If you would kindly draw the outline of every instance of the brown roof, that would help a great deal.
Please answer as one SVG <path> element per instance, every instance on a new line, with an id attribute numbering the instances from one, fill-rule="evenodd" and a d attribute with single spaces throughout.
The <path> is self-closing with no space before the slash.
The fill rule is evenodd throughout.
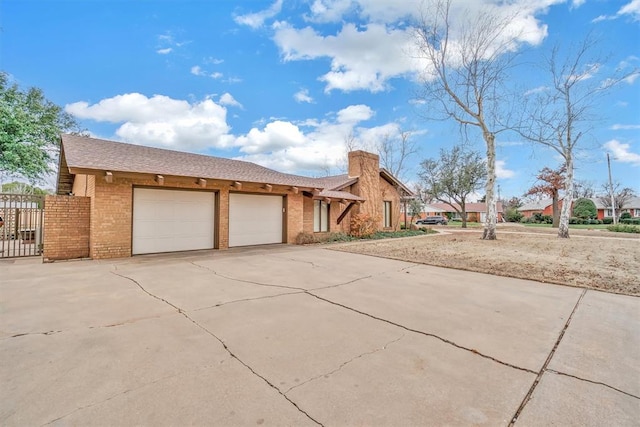
<path id="1" fill-rule="evenodd" d="M 321 188 L 326 188 L 332 190 L 341 190 L 346 187 L 355 183 L 358 181 L 358 177 L 350 177 L 346 174 L 339 175 L 317 178 L 316 180 Z"/>
<path id="2" fill-rule="evenodd" d="M 75 135 L 63 134 L 61 138 L 62 148 L 69 169 L 82 169 L 119 172 L 127 172 L 196 177 L 200 178 L 275 184 L 314 188 L 324 188 L 318 186 L 318 179 L 282 173 L 253 163 L 216 157 L 122 143 Z"/>
<path id="3" fill-rule="evenodd" d="M 478 212 L 486 212 L 486 203 L 465 203 L 465 209 L 467 213 Z M 435 208 L 440 209 L 444 212 L 455 212 L 455 209 L 450 205 L 446 203 L 432 203 L 429 205 Z M 497 212 L 503 212 L 502 202 L 497 202 L 496 207 L 497 205 Z M 459 207 L 457 203 L 452 204 Z"/>

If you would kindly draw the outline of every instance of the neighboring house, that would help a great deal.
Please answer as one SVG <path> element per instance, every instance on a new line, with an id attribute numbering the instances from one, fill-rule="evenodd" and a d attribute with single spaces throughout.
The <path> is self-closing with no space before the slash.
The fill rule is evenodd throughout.
<path id="1" fill-rule="evenodd" d="M 634 197 L 625 203 L 624 207 L 621 212 L 616 212 L 616 216 L 619 217 L 623 213 L 627 212 L 634 218 L 640 217 L 640 197 Z M 597 219 L 602 219 L 606 217 L 613 217 L 613 210 L 610 203 L 605 204 L 598 198 L 592 198 L 592 199 L 596 205 L 597 211 Z"/>
<path id="2" fill-rule="evenodd" d="M 536 213 L 552 216 L 552 199 L 543 199 L 523 204 L 518 210 L 526 219 L 532 216 Z M 627 202 L 621 212 L 615 212 L 618 217 L 625 212 L 629 212 L 632 217 L 640 217 L 640 197 L 634 197 Z M 613 211 L 610 204 L 603 204 L 598 196 L 597 198 L 589 198 L 595 203 L 597 210 L 597 219 L 601 220 L 606 217 L 612 217 Z M 559 200 L 558 205 L 559 211 L 562 207 L 562 200 Z"/>
<path id="3" fill-rule="evenodd" d="M 486 203 L 465 203 L 465 209 L 467 217 L 467 221 L 472 222 L 485 222 L 486 218 L 486 211 L 487 207 Z M 451 205 L 444 203 L 432 203 L 431 207 L 448 215 L 452 219 L 457 220 L 461 220 L 461 216 Z M 497 202 L 496 206 L 497 208 L 497 222 L 504 222 L 502 202 Z M 455 207 L 456 205 L 459 209 L 459 205 L 454 203 Z"/>
<path id="4" fill-rule="evenodd" d="M 313 178 L 282 173 L 248 162 L 140 146 L 72 135 L 62 135 L 57 190 L 58 195 L 86 196 L 90 198 L 89 256 L 94 259 L 132 256 L 138 254 L 232 247 L 276 243 L 294 243 L 299 233 L 321 233 L 348 231 L 351 218 L 355 213 L 368 213 L 379 222 L 379 229 L 395 229 L 400 224 L 400 198 L 413 195 L 411 191 L 387 171 L 379 167 L 379 156 L 362 151 L 349 152 L 348 174 L 321 178 Z"/>
<path id="5" fill-rule="evenodd" d="M 461 220 L 461 216 L 451 205 L 444 203 L 432 203 L 430 204 L 423 204 L 421 213 L 414 218 L 415 221 L 429 217 L 438 215 L 447 216 L 455 220 Z M 467 221 L 472 222 L 484 222 L 486 217 L 486 203 L 467 203 L 466 206 Z M 497 202 L 497 219 L 499 223 L 504 221 L 502 202 Z M 405 221 L 410 221 L 411 219 L 409 215 Z M 460 205 L 454 203 L 455 207 Z"/>

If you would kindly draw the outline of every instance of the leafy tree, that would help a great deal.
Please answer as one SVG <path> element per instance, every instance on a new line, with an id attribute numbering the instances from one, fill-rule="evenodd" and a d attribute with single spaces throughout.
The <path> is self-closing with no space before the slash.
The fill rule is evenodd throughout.
<path id="1" fill-rule="evenodd" d="M 546 167 L 541 170 L 537 176 L 537 178 L 541 183 L 530 188 L 525 195 L 528 196 L 544 196 L 552 198 L 552 216 L 553 218 L 552 227 L 556 229 L 559 225 L 559 217 L 560 215 L 558 207 L 559 197 L 559 192 L 565 187 L 565 178 L 566 168 L 564 165 L 555 170 Z"/>
<path id="2" fill-rule="evenodd" d="M 573 216 L 578 218 L 585 219 L 592 219 L 597 217 L 597 208 L 594 202 L 587 198 L 579 198 L 574 202 L 573 207 Z"/>
<path id="3" fill-rule="evenodd" d="M 436 106 L 428 111 L 442 114 L 437 119 L 453 119 L 463 126 L 477 128 L 482 135 L 486 146 L 485 183 L 487 213 L 482 239 L 496 240 L 497 210 L 495 192 L 496 170 L 495 136 L 500 130 L 496 124 L 504 120 L 503 98 L 504 90 L 503 85 L 514 58 L 514 48 L 520 44 L 519 35 L 510 27 L 512 16 L 500 16 L 489 11 L 474 13 L 468 10 L 463 18 L 453 23 L 450 16 L 451 0 L 431 0 L 426 2 L 429 7 L 423 11 L 421 21 L 416 24 L 417 47 L 420 57 L 427 63 L 422 79 L 424 89 L 422 97 Z"/>
<path id="4" fill-rule="evenodd" d="M 411 199 L 408 205 L 408 212 L 411 218 L 411 223 L 412 225 L 415 218 L 415 217 L 420 216 L 420 215 L 422 211 L 422 204 L 420 200 L 418 199 Z"/>
<path id="5" fill-rule="evenodd" d="M 72 116 L 65 112 L 61 108 L 45 98 L 42 90 L 33 87 L 22 91 L 16 83 L 10 84 L 8 73 L 0 72 L 0 173 L 12 176 L 21 176 L 32 182 L 41 181 L 45 175 L 51 171 L 51 164 L 56 157 L 58 149 L 58 139 L 61 132 L 77 132 L 79 128 L 77 123 Z"/>
<path id="6" fill-rule="evenodd" d="M 13 181 L 13 182 L 2 184 L 0 192 L 5 193 L 22 194 L 26 194 L 43 195 L 50 194 L 52 193 L 48 190 L 33 186 L 23 182 Z"/>
<path id="7" fill-rule="evenodd" d="M 523 218 L 523 214 L 519 212 L 517 207 L 510 206 L 505 208 L 505 218 L 507 222 L 519 222 Z"/>
<path id="8" fill-rule="evenodd" d="M 432 200 L 437 200 L 451 206 L 462 217 L 462 227 L 466 228 L 467 224 L 466 213 L 466 205 L 467 197 L 478 190 L 484 185 L 487 178 L 486 163 L 476 151 L 465 151 L 462 145 L 456 145 L 449 150 L 442 148 L 438 159 L 427 159 L 422 162 L 419 174 L 422 182 L 422 188 L 426 198 Z"/>

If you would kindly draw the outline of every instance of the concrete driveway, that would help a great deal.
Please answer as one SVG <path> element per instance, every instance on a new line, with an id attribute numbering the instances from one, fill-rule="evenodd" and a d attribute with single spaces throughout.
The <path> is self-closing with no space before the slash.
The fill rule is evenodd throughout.
<path id="1" fill-rule="evenodd" d="M 640 415 L 640 302 L 638 298 L 439 268 L 308 247 L 279 246 L 250 249 L 138 257 L 107 262 L 83 261 L 42 264 L 34 260 L 0 261 L 0 295 L 1 301 L 0 424 L 8 426 L 41 425 L 392 425 L 510 425 L 637 425 Z"/>

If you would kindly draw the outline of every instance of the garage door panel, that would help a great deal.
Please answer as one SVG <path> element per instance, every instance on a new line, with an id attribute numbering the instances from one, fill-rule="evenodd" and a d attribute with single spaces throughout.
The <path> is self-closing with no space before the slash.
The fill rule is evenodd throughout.
<path id="1" fill-rule="evenodd" d="M 229 247 L 279 243 L 283 242 L 283 196 L 243 194 L 231 193 L 229 200 Z"/>
<path id="2" fill-rule="evenodd" d="M 132 253 L 136 254 L 205 249 L 213 249 L 214 241 L 214 194 L 210 192 L 199 192 L 187 191 L 146 189 L 134 188 Z"/>

